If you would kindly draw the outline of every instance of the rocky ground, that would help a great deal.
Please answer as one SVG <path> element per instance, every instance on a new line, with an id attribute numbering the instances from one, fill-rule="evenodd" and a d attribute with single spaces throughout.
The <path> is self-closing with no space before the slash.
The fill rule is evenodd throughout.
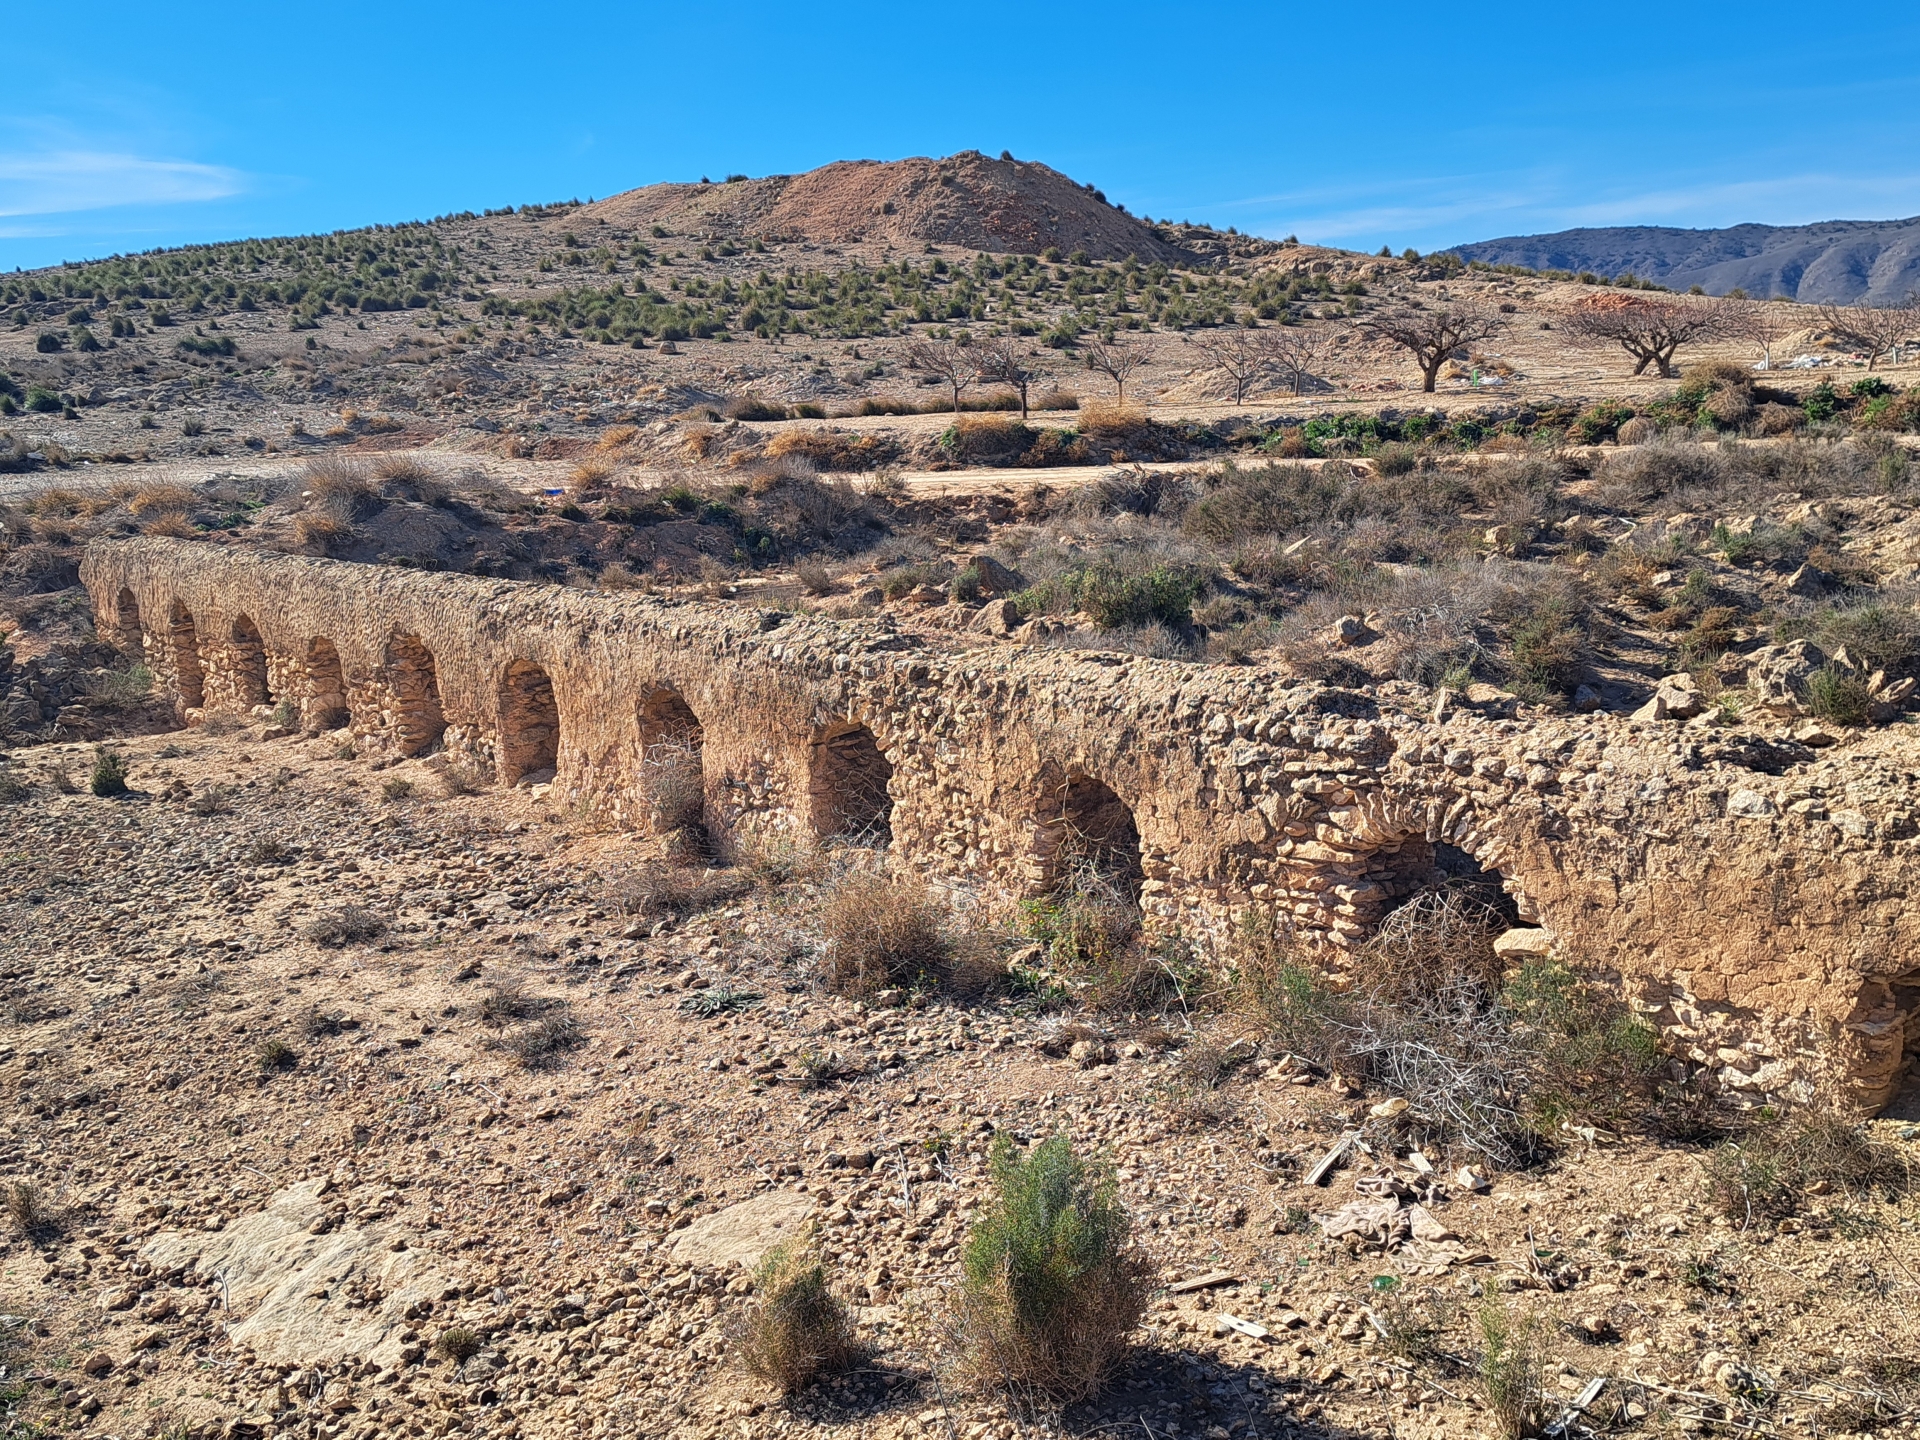
<path id="1" fill-rule="evenodd" d="M 1464 704 L 1519 724 L 1571 709 L 1636 712 L 1686 754 L 1729 745 L 1783 783 L 1755 796 L 1875 840 L 1908 841 L 1920 546 L 1901 368 L 1883 396 L 1829 335 L 1783 328 L 1775 358 L 1807 351 L 1814 370 L 1753 377 L 1749 343 L 1697 347 L 1727 363 L 1680 383 L 1641 376 L 1555 327 L 1593 285 L 1154 227 L 1191 261 L 976 255 L 950 240 L 750 233 L 720 214 L 773 215 L 791 186 L 718 187 L 297 241 L 259 242 L 0 278 L 0 699 L 0 1087 L 15 1098 L 1 1141 L 7 1432 L 145 1436 L 632 1435 L 1450 1437 L 1499 1431 L 1488 1400 L 1504 1315 L 1550 1422 L 1584 1395 L 1586 1417 L 1558 1433 L 1833 1435 L 1915 1428 L 1915 1210 L 1902 1185 L 1807 1176 L 1756 1212 L 1726 1200 L 1724 1135 L 1707 1124 L 1662 1140 L 1570 1124 L 1533 1169 L 1495 1174 L 1469 1154 L 1420 1151 L 1393 1102 L 1291 1057 L 1263 1021 L 1227 997 L 1113 1015 L 1035 992 L 837 997 L 823 983 L 823 901 L 866 853 L 742 855 L 710 875 L 660 869 L 654 840 L 599 832 L 536 789 L 494 790 L 432 758 L 376 768 L 343 739 L 218 720 L 185 732 L 115 637 L 96 633 L 76 565 L 90 539 L 136 533 L 731 604 L 887 617 L 958 646 L 1067 645 L 1217 664 L 1260 658 L 1421 712 Z M 975 1392 L 956 1367 L 948 1309 L 993 1139 L 1059 1133 L 1111 1161 L 1156 1280 L 1134 1356 L 1102 1399 L 1055 1414 Z M 731 1333 L 760 1252 L 814 1226 L 867 1355 L 849 1376 L 784 1403 L 736 1367 Z M 960 331 L 1018 338 L 1052 408 L 1031 420 L 932 413 L 903 345 Z M 1357 328 L 1375 310 L 1466 297 L 1508 310 L 1509 330 L 1420 396 L 1410 362 Z M 1329 346 L 1303 396 L 1269 376 L 1242 398 L 1191 341 L 1246 321 L 1329 326 Z M 1152 352 L 1115 407 L 1082 351 L 1107 330 Z M 1032 952 L 1019 916 L 972 914 L 1000 961 Z M 130 794 L 89 794 L 98 744 L 126 759 Z M 1903 1158 L 1916 1132 L 1883 1118 L 1868 1133 Z M 894 213 L 958 224 L 936 193 Z M 840 190 L 820 214 L 859 218 Z"/>
<path id="2" fill-rule="evenodd" d="M 1536 1336 L 1550 1416 L 1603 1376 L 1591 1423 L 1629 1433 L 1833 1434 L 1910 1431 L 1916 1237 L 1911 1202 L 1817 1186 L 1777 1223 L 1721 1213 L 1703 1181 L 1712 1147 L 1569 1132 L 1548 1163 L 1508 1175 L 1413 1151 L 1386 1104 L 1290 1060 L 1230 1009 L 1116 1017 L 1049 1008 L 1028 997 L 836 999 L 818 984 L 819 896 L 859 856 L 752 855 L 708 878 L 683 913 L 660 914 L 643 841 L 593 832 L 533 791 L 472 794 L 431 758 L 373 770 L 329 737 L 218 725 L 121 741 L 133 789 L 117 800 L 86 794 L 91 747 L 47 744 L 9 754 L 0 935 L 7 983 L 0 1077 L 14 1101 L 0 1162 L 7 1183 L 36 1186 L 37 1209 L 6 1236 L 4 1305 L 18 1327 L 6 1374 L 16 1430 L 101 1435 L 1000 1435 L 1133 1429 L 1156 1435 L 1448 1437 L 1485 1432 L 1477 1317 L 1490 1297 Z M 1157 1281 L 1135 1357 L 1108 1396 L 1060 1415 L 1032 1414 L 970 1391 L 955 1372 L 946 1315 L 991 1138 L 1061 1133 L 1112 1160 Z M 729 1363 L 729 1322 L 749 1300 L 743 1265 L 813 1224 L 870 1357 L 848 1378 L 784 1404 Z M 456 1326 L 480 1337 L 463 1366 L 432 1350 Z M 1359 1137 L 1319 1186 L 1305 1181 L 1344 1135 Z M 1906 1149 L 1908 1127 L 1880 1121 L 1886 1143 Z"/>

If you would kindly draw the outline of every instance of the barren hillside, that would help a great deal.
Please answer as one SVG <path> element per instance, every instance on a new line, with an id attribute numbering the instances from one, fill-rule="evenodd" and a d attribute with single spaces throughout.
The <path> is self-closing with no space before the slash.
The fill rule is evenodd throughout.
<path id="1" fill-rule="evenodd" d="M 1117 259 L 1132 255 L 1144 261 L 1189 262 L 1194 255 L 1111 203 L 1091 185 L 1081 185 L 1046 165 L 966 151 L 943 159 L 915 157 L 894 162 L 838 161 L 802 174 L 735 180 L 729 183 L 656 184 L 623 193 L 586 207 L 585 216 L 635 228 L 657 225 L 669 231 L 826 244 L 884 241 L 914 248 L 930 243 L 998 253 L 1038 254 L 1050 248 L 1085 251 L 1095 259 Z"/>

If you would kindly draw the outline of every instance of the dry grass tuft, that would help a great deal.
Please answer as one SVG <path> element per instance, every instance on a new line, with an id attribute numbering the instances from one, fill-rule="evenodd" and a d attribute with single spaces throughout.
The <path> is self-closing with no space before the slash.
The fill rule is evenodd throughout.
<path id="1" fill-rule="evenodd" d="M 571 495 L 579 496 L 600 488 L 615 472 L 615 466 L 600 458 L 589 458 L 579 463 L 569 474 L 565 487 Z"/>
<path id="2" fill-rule="evenodd" d="M 129 514 L 137 518 L 172 513 L 185 513 L 193 508 L 198 498 L 192 490 L 176 484 L 164 483 L 153 483 L 139 487 L 126 502 Z"/>
<path id="3" fill-rule="evenodd" d="M 157 514 L 142 523 L 141 534 L 152 537 L 192 539 L 199 533 L 188 517 L 180 511 L 168 511 Z"/>
<path id="4" fill-rule="evenodd" d="M 16 1232 L 29 1241 L 43 1240 L 58 1232 L 62 1222 L 62 1211 L 36 1181 L 16 1180 L 6 1184 L 5 1197 L 8 1216 Z"/>
<path id="5" fill-rule="evenodd" d="M 569 1013 L 547 1015 L 506 1035 L 496 1042 L 496 1047 L 511 1056 L 524 1070 L 542 1070 L 558 1067 L 565 1055 L 587 1043 L 586 1035 L 580 1023 Z"/>
<path id="6" fill-rule="evenodd" d="M 1912 1188 L 1912 1166 L 1903 1151 L 1874 1137 L 1862 1124 L 1832 1108 L 1804 1108 L 1778 1116 L 1767 1115 L 1744 1134 L 1712 1151 L 1705 1162 L 1708 1197 L 1716 1209 L 1743 1227 L 1756 1223 L 1768 1223 L 1795 1214 L 1811 1195 L 1836 1193 L 1861 1199 L 1876 1194 L 1896 1199 Z"/>
<path id="7" fill-rule="evenodd" d="M 327 511 L 308 511 L 295 517 L 292 527 L 292 538 L 298 546 L 329 553 L 347 543 L 353 537 L 353 529 L 350 523 Z M 145 533 L 157 533 L 150 525 Z"/>
<path id="8" fill-rule="evenodd" d="M 1115 1179 L 1105 1168 L 1078 1156 L 1064 1136 L 1054 1136 L 1022 1155 L 1005 1136 L 996 1141 L 990 1166 L 996 1192 L 970 1235 L 963 1258 L 964 1277 L 953 1321 L 965 1364 L 981 1386 L 1060 1404 L 1080 1401 L 1097 1393 L 1124 1358 L 1153 1280 L 1145 1257 L 1131 1244 L 1131 1219 L 1118 1197 Z"/>
<path id="9" fill-rule="evenodd" d="M 306 926 L 302 934 L 309 940 L 326 948 L 336 948 L 355 943 L 365 943 L 379 938 L 387 932 L 389 921 L 372 910 L 356 904 L 348 904 L 317 917 Z"/>
<path id="10" fill-rule="evenodd" d="M 765 1257 L 754 1275 L 754 1298 L 734 1326 L 732 1341 L 736 1359 L 747 1372 L 778 1390 L 784 1396 L 794 1394 L 826 1376 L 844 1372 L 858 1362 L 861 1352 L 847 1307 L 829 1288 L 824 1262 L 800 1241 L 778 1247 Z"/>
<path id="11" fill-rule="evenodd" d="M 607 878 L 607 895 L 624 913 L 648 918 L 677 917 L 700 913 L 739 898 L 754 888 L 751 876 L 729 870 L 709 870 L 670 863 L 644 863 Z"/>
<path id="12" fill-rule="evenodd" d="M 1077 427 L 1082 434 L 1092 438 L 1107 440 L 1124 439 L 1146 430 L 1151 423 L 1145 411 L 1137 406 L 1097 399 L 1084 402 L 1079 406 Z"/>
<path id="13" fill-rule="evenodd" d="M 946 912 L 920 883 L 868 873 L 853 873 L 842 880 L 828 897 L 822 910 L 823 928 L 828 944 L 822 963 L 822 976 L 830 989 L 844 995 L 868 994 L 887 987 L 936 984 L 945 971 L 952 949 Z"/>

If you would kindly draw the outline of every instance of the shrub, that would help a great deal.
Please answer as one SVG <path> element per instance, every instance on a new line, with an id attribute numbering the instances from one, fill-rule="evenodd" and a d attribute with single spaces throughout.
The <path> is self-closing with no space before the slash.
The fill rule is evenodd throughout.
<path id="1" fill-rule="evenodd" d="M 699 913 L 743 896 L 752 888 L 750 880 L 732 871 L 707 871 L 681 864 L 653 862 L 613 876 L 608 887 L 610 895 L 625 913 L 647 917 L 682 916 Z"/>
<path id="2" fill-rule="evenodd" d="M 443 1331 L 434 1343 L 433 1353 L 436 1357 L 450 1361 L 457 1366 L 462 1366 L 484 1349 L 484 1341 L 480 1334 L 468 1327 L 456 1326 Z"/>
<path id="3" fill-rule="evenodd" d="M 1570 437 L 1582 445 L 1596 445 L 1619 436 L 1621 427 L 1635 416 L 1631 408 L 1612 402 L 1599 402 L 1576 417 L 1570 429 Z"/>
<path id="4" fill-rule="evenodd" d="M 1179 975 L 1164 968 L 1161 956 L 1138 942 L 1139 911 L 1129 895 L 1090 864 L 1074 865 L 1046 897 L 1022 903 L 1028 933 L 1045 948 L 1048 966 L 1070 991 L 1098 1010 L 1127 1012 L 1143 1008 L 1177 986 Z"/>
<path id="5" fill-rule="evenodd" d="M 1064 1136 L 1051 1137 L 1023 1156 L 1004 1135 L 995 1142 L 990 1167 L 995 1192 L 967 1241 L 956 1321 L 965 1361 L 978 1381 L 988 1387 L 1040 1394 L 1063 1404 L 1096 1394 L 1121 1361 L 1143 1310 L 1151 1279 L 1147 1263 L 1130 1244 L 1131 1222 L 1108 1168 L 1079 1157 Z"/>
<path id="6" fill-rule="evenodd" d="M 1034 430 L 1018 420 L 996 415 L 963 415 L 939 437 L 937 443 L 941 450 L 957 462 L 975 464 L 1016 464 L 1032 446 L 1037 437 Z"/>
<path id="7" fill-rule="evenodd" d="M 847 1306 L 830 1290 L 824 1262 L 799 1242 L 790 1242 L 769 1252 L 755 1271 L 753 1300 L 734 1328 L 733 1349 L 746 1372 L 790 1396 L 825 1376 L 843 1372 L 855 1364 L 861 1354 Z"/>
<path id="8" fill-rule="evenodd" d="M 1057 389 L 1051 389 L 1036 395 L 1031 407 L 1034 411 L 1050 412 L 1067 411 L 1077 411 L 1080 407 L 1080 399 L 1075 393 Z"/>
<path id="9" fill-rule="evenodd" d="M 336 948 L 349 944 L 369 942 L 385 934 L 389 923 L 371 909 L 355 904 L 348 904 L 315 918 L 304 929 L 305 938 L 323 947 Z"/>
<path id="10" fill-rule="evenodd" d="M 1373 456 L 1373 467 L 1376 474 L 1388 478 L 1400 477 L 1411 473 L 1418 468 L 1420 453 L 1416 446 L 1399 443 L 1391 443 L 1381 447 Z"/>
<path id="11" fill-rule="evenodd" d="M 0 772 L 0 803 L 14 803 L 25 799 L 31 793 L 30 788 L 16 776 L 10 773 Z"/>
<path id="12" fill-rule="evenodd" d="M 675 741 L 668 740 L 648 746 L 642 760 L 641 787 L 648 806 L 650 823 L 656 834 L 665 835 L 700 827 L 704 813 L 704 776 L 700 746 L 691 740 Z"/>
<path id="13" fill-rule="evenodd" d="M 506 1052 L 525 1070 L 541 1070 L 556 1067 L 567 1053 L 586 1044 L 586 1036 L 578 1021 L 567 1013 L 548 1015 L 511 1033 L 497 1042 L 498 1048 Z"/>
<path id="14" fill-rule="evenodd" d="M 834 593 L 836 576 L 832 567 L 813 561 L 803 561 L 795 565 L 794 572 L 804 591 L 809 595 L 822 596 Z"/>
<path id="15" fill-rule="evenodd" d="M 298 1063 L 298 1055 L 286 1042 L 277 1038 L 270 1038 L 261 1042 L 256 1051 L 256 1066 L 263 1075 L 272 1075 L 292 1068 Z"/>
<path id="16" fill-rule="evenodd" d="M 58 1231 L 62 1220 L 62 1212 L 38 1183 L 30 1180 L 17 1180 L 6 1183 L 5 1197 L 8 1216 L 14 1228 L 23 1238 L 33 1241 L 45 1239 Z"/>
<path id="17" fill-rule="evenodd" d="M 588 458 L 576 466 L 570 473 L 566 482 L 566 488 L 576 496 L 600 487 L 614 472 L 613 466 L 600 458 Z M 583 513 L 579 518 L 585 518 Z"/>
<path id="18" fill-rule="evenodd" d="M 1478 1387 L 1497 1435 L 1512 1440 L 1536 1434 L 1542 1418 L 1544 1353 L 1538 1324 L 1530 1317 L 1515 1321 L 1497 1296 L 1487 1296 L 1475 1317 L 1481 1345 L 1477 1369 Z"/>
<path id="19" fill-rule="evenodd" d="M 842 880 L 828 897 L 821 912 L 827 946 L 822 962 L 823 980 L 838 994 L 859 995 L 894 986 L 931 986 L 940 980 L 952 949 L 948 933 L 948 917 L 921 883 L 858 871 Z"/>
<path id="20" fill-rule="evenodd" d="M 809 460 L 818 470 L 836 472 L 862 472 L 875 470 L 893 463 L 900 456 L 897 442 L 884 435 L 850 433 L 823 429 L 785 431 L 769 442 L 765 452 L 769 458 L 796 456 Z"/>
<path id="21" fill-rule="evenodd" d="M 1896 670 L 1905 666 L 1920 648 L 1920 616 L 1908 608 L 1880 603 L 1871 603 L 1829 611 L 1816 625 L 1815 633 L 1821 645 L 1831 654 L 1844 648 L 1848 659 L 1862 671 Z"/>
<path id="22" fill-rule="evenodd" d="M 1911 1189 L 1913 1170 L 1903 1151 L 1873 1137 L 1861 1123 L 1828 1109 L 1802 1108 L 1779 1115 L 1766 1111 L 1748 1133 L 1717 1148 L 1705 1164 L 1709 1201 L 1723 1214 L 1745 1225 L 1779 1219 L 1794 1213 L 1811 1187 L 1819 1186 L 1859 1198 L 1877 1194 L 1893 1200 Z"/>
<path id="23" fill-rule="evenodd" d="M 204 420 L 198 417 L 188 417 L 182 422 L 181 431 L 182 435 L 187 438 L 197 438 L 204 435 L 206 430 L 206 425 Z"/>
<path id="24" fill-rule="evenodd" d="M 414 782 L 405 778 L 391 777 L 382 784 L 382 797 L 390 802 L 404 801 L 412 795 L 415 789 Z"/>
<path id="25" fill-rule="evenodd" d="M 785 406 L 770 403 L 756 396 L 748 395 L 729 400 L 722 408 L 723 415 L 734 420 L 750 422 L 762 422 L 783 421 L 789 418 L 789 412 Z"/>
<path id="26" fill-rule="evenodd" d="M 89 783 L 90 792 L 99 798 L 127 794 L 127 772 L 124 760 L 120 755 L 101 746 L 96 752 Z"/>
<path id="27" fill-rule="evenodd" d="M 1082 435 L 1105 441 L 1123 441 L 1142 434 L 1149 430 L 1152 424 L 1145 411 L 1133 405 L 1097 399 L 1079 407 L 1078 429 Z"/>
<path id="28" fill-rule="evenodd" d="M 1012 597 L 1024 614 L 1032 614 L 1065 609 L 1082 611 L 1104 629 L 1159 624 L 1182 628 L 1192 623 L 1192 605 L 1207 584 L 1205 577 L 1192 568 L 1160 564 L 1142 573 L 1129 574 L 1110 561 L 1100 561 L 1076 567 Z"/>
<path id="29" fill-rule="evenodd" d="M 1867 680 L 1851 670 L 1830 664 L 1817 670 L 1807 678 L 1805 696 L 1808 711 L 1817 718 L 1837 725 L 1862 726 L 1869 722 L 1873 702 Z"/>
<path id="30" fill-rule="evenodd" d="M 58 353 L 64 349 L 65 342 L 62 336 L 52 332 L 44 332 L 37 337 L 35 348 L 38 353 Z"/>
<path id="31" fill-rule="evenodd" d="M 1561 588 L 1545 588 L 1517 597 L 1508 626 L 1509 668 L 1517 693 L 1524 693 L 1520 687 L 1537 692 L 1568 692 L 1577 681 L 1587 648 L 1587 618 L 1585 605 L 1573 590 Z"/>

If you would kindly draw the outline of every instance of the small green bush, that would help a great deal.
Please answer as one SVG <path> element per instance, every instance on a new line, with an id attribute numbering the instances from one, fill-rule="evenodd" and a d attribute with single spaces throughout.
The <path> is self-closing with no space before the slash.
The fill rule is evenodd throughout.
<path id="1" fill-rule="evenodd" d="M 1110 562 L 1103 561 L 1074 568 L 1012 597 L 1025 615 L 1065 609 L 1083 611 L 1103 628 L 1160 624 L 1174 628 L 1192 624 L 1192 606 L 1208 582 L 1191 568 L 1160 565 L 1142 573 L 1128 574 Z"/>
<path id="2" fill-rule="evenodd" d="M 436 1339 L 432 1352 L 438 1357 L 452 1362 L 457 1366 L 463 1365 L 484 1349 L 484 1339 L 475 1331 L 467 1327 L 455 1326 L 445 1331 Z"/>
<path id="3" fill-rule="evenodd" d="M 1143 1311 L 1150 1282 L 1148 1263 L 1131 1245 L 1131 1221 L 1108 1168 L 1078 1156 L 1064 1135 L 1047 1139 L 1024 1155 L 1004 1136 L 996 1140 L 990 1163 L 995 1193 L 969 1237 L 963 1256 L 963 1280 L 955 1319 L 966 1363 L 980 1384 L 1072 1403 L 1096 1394 L 1121 1361 Z"/>
<path id="4" fill-rule="evenodd" d="M 90 792 L 98 797 L 111 797 L 127 793 L 127 772 L 124 760 L 120 755 L 101 746 L 96 751 L 95 759 L 90 778 Z"/>
<path id="5" fill-rule="evenodd" d="M 1595 445 L 1617 438 L 1620 427 L 1635 416 L 1630 407 L 1611 402 L 1601 402 L 1592 406 L 1575 418 L 1570 429 L 1570 438 L 1583 445 Z"/>
<path id="6" fill-rule="evenodd" d="M 1872 698 L 1865 679 L 1851 670 L 1829 664 L 1811 674 L 1806 681 L 1806 705 L 1812 716 L 1830 723 L 1855 727 L 1867 724 L 1871 714 Z"/>
<path id="7" fill-rule="evenodd" d="M 1497 1296 L 1486 1297 L 1476 1317 L 1481 1345 L 1478 1367 L 1478 1387 L 1496 1434 L 1506 1440 L 1517 1440 L 1537 1434 L 1542 1418 L 1544 1353 L 1538 1324 L 1529 1317 L 1516 1321 Z"/>
<path id="8" fill-rule="evenodd" d="M 830 1289 L 824 1262 L 798 1241 L 771 1250 L 754 1273 L 754 1300 L 734 1329 L 733 1348 L 737 1360 L 748 1373 L 790 1396 L 828 1375 L 844 1372 L 857 1362 L 861 1353 L 847 1307 Z"/>

